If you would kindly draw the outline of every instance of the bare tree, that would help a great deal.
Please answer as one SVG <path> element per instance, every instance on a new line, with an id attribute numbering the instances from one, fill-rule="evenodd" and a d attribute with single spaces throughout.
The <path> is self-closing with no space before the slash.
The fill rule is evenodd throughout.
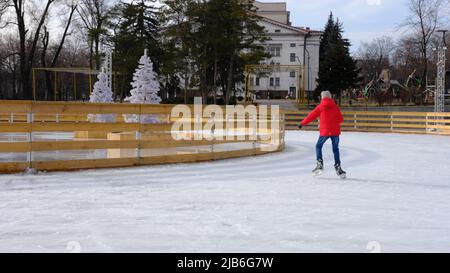
<path id="1" fill-rule="evenodd" d="M 394 78 L 399 79 L 405 80 L 412 73 L 421 65 L 422 61 L 422 55 L 421 51 L 417 46 L 417 40 L 415 36 L 406 36 L 397 41 L 397 46 L 393 54 L 392 60 L 392 64 L 395 68 L 392 74 Z"/>
<path id="2" fill-rule="evenodd" d="M 18 74 L 19 66 L 19 60 L 18 41 L 14 34 L 9 34 L 0 38 L 0 72 L 2 75 L 1 87 L 2 97 L 5 98 L 17 98 L 18 92 L 17 78 Z"/>
<path id="3" fill-rule="evenodd" d="M 107 21 L 110 10 L 110 3 L 113 0 L 80 0 L 79 4 L 76 9 L 80 19 L 82 23 L 80 27 L 88 38 L 88 41 L 90 53 L 90 68 L 93 69 L 94 67 L 94 60 L 95 62 L 95 68 L 100 70 L 100 58 L 101 60 L 100 46 L 102 41 L 102 37 L 106 32 L 105 28 L 107 24 Z"/>
<path id="4" fill-rule="evenodd" d="M 4 23 L 2 19 L 3 19 L 3 15 L 5 14 L 7 9 L 11 6 L 11 4 L 9 0 L 0 0 L 0 29 L 1 29 L 7 26 L 7 23 Z"/>
<path id="5" fill-rule="evenodd" d="M 50 35 L 49 31 L 47 30 L 47 26 L 44 26 L 44 33 L 42 39 L 41 63 L 43 67 L 53 68 L 57 63 L 65 42 L 68 35 L 69 35 L 69 31 L 72 21 L 75 12 L 78 4 L 78 0 L 69 0 L 66 7 L 62 10 L 64 13 L 68 13 L 68 17 L 65 21 L 65 26 L 59 43 L 56 47 L 54 51 L 54 55 L 49 64 L 47 62 L 47 58 Z M 55 89 L 54 91 L 52 87 L 50 74 L 47 70 L 45 73 L 46 83 L 46 93 L 45 97 L 54 95 Z"/>
<path id="6" fill-rule="evenodd" d="M 422 67 L 422 80 L 426 80 L 428 75 L 428 67 L 430 44 L 433 35 L 442 22 L 441 14 L 443 6 L 446 0 L 409 0 L 408 6 L 410 14 L 401 26 L 402 27 L 412 31 L 414 35 L 418 37 L 417 45 L 418 45 L 421 53 Z"/>
<path id="7" fill-rule="evenodd" d="M 366 77 L 370 77 L 372 78 L 378 76 L 384 68 L 389 68 L 391 61 L 392 55 L 396 47 L 393 38 L 386 36 L 382 36 L 384 37 L 377 38 L 370 42 L 363 42 L 359 48 L 356 55 L 359 61 L 359 65 L 362 70 L 362 72 L 366 74 Z"/>
<path id="8" fill-rule="evenodd" d="M 31 73 L 34 62 L 36 52 L 41 31 L 44 25 L 50 9 L 55 0 L 48 0 L 45 2 L 41 11 L 36 11 L 35 7 L 32 6 L 33 3 L 26 0 L 10 0 L 7 5 L 13 9 L 15 18 L 9 23 L 11 23 L 17 26 L 19 41 L 19 48 L 18 55 L 20 60 L 19 69 L 21 87 L 20 88 L 22 98 L 31 98 Z"/>
<path id="9" fill-rule="evenodd" d="M 60 3 L 59 7 L 64 7 L 61 5 L 69 5 L 67 12 L 69 18 L 60 22 L 63 26 L 63 33 L 61 38 L 54 51 L 54 54 L 50 62 L 52 67 L 56 64 L 63 49 L 76 8 L 78 0 L 46 0 L 42 1 L 32 0 L 0 0 L 0 28 L 7 28 L 17 36 L 17 51 L 8 54 L 18 58 L 19 65 L 18 80 L 18 90 L 20 90 L 20 98 L 29 99 L 32 97 L 31 73 L 34 66 L 39 65 L 39 58 L 37 57 L 40 53 L 42 63 L 40 65 L 46 66 L 46 56 L 49 42 L 56 39 L 50 39 L 50 34 L 47 28 L 51 11 L 55 5 Z"/>

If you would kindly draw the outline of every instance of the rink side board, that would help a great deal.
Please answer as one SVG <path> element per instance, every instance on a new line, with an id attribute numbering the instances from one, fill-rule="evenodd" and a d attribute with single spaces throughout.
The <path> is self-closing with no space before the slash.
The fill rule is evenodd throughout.
<path id="1" fill-rule="evenodd" d="M 369 111 L 365 112 L 361 111 L 343 111 L 344 119 L 342 126 L 342 131 L 365 132 L 392 133 L 417 134 L 427 134 L 450 135 L 450 113 L 415 112 L 381 112 Z M 289 111 L 285 113 L 287 130 L 297 130 L 300 122 L 308 115 L 309 111 L 297 111 L 295 112 Z M 319 122 L 317 121 L 303 128 L 307 130 L 317 130 Z"/>
<path id="2" fill-rule="evenodd" d="M 224 129 L 228 125 L 236 127 L 233 131 L 226 131 L 234 136 L 222 139 L 204 140 L 174 140 L 172 136 L 172 126 L 179 119 L 171 117 L 171 111 L 174 105 L 146 105 L 57 102 L 15 101 L 0 101 L 0 173 L 8 173 L 21 172 L 29 168 L 39 171 L 66 171 L 86 169 L 126 167 L 148 165 L 201 162 L 260 155 L 284 150 L 284 114 L 277 116 L 280 128 L 276 145 L 262 137 L 278 130 L 272 127 L 270 111 L 264 115 L 257 115 L 258 121 L 269 121 L 267 128 L 259 130 L 255 133 L 250 127 L 249 116 L 223 119 L 214 119 Z M 156 124 L 126 123 L 125 119 L 131 115 L 153 115 L 160 121 Z M 88 117 L 93 115 L 113 115 L 116 122 L 104 123 L 89 122 Z M 209 119 L 204 117 L 199 121 L 197 117 L 191 116 L 186 120 L 193 129 L 195 124 L 206 125 Z M 264 145 L 275 145 L 271 151 L 265 151 L 260 148 Z M 178 133 L 192 135 L 198 133 L 192 130 Z M 194 106 L 188 105 L 190 109 L 194 110 Z"/>

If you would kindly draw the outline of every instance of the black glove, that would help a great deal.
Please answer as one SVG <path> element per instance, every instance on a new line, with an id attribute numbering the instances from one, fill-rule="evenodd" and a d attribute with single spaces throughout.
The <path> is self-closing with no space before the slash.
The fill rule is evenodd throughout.
<path id="1" fill-rule="evenodd" d="M 299 124 L 298 127 L 300 129 L 302 129 L 302 124 Z"/>

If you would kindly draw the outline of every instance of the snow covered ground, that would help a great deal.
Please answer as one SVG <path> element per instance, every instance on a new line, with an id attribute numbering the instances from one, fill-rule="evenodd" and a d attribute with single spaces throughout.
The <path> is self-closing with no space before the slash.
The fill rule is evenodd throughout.
<path id="1" fill-rule="evenodd" d="M 334 252 L 369 252 L 368 245 L 384 252 L 450 252 L 450 137 L 386 134 L 344 133 L 341 141 L 344 169 L 350 174 L 347 181 L 337 180 L 333 168 L 330 142 L 325 147 L 326 172 L 321 178 L 313 178 L 310 173 L 314 165 L 314 146 L 317 136 L 315 132 L 288 132 L 286 152 L 264 156 L 198 164 L 157 166 L 108 170 L 98 170 L 64 173 L 0 175 L 0 252 L 67 252 L 74 247 L 83 252 Z"/>

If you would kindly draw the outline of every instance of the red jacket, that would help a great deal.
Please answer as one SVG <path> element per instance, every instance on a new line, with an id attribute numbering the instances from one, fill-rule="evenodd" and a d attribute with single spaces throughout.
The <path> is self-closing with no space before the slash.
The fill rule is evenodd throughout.
<path id="1" fill-rule="evenodd" d="M 341 124 L 344 120 L 343 116 L 339 108 L 336 104 L 333 99 L 324 98 L 320 104 L 301 122 L 302 126 L 306 126 L 307 125 L 315 120 L 320 117 L 320 136 L 323 136 L 327 137 L 332 136 L 339 136 L 341 133 Z"/>

